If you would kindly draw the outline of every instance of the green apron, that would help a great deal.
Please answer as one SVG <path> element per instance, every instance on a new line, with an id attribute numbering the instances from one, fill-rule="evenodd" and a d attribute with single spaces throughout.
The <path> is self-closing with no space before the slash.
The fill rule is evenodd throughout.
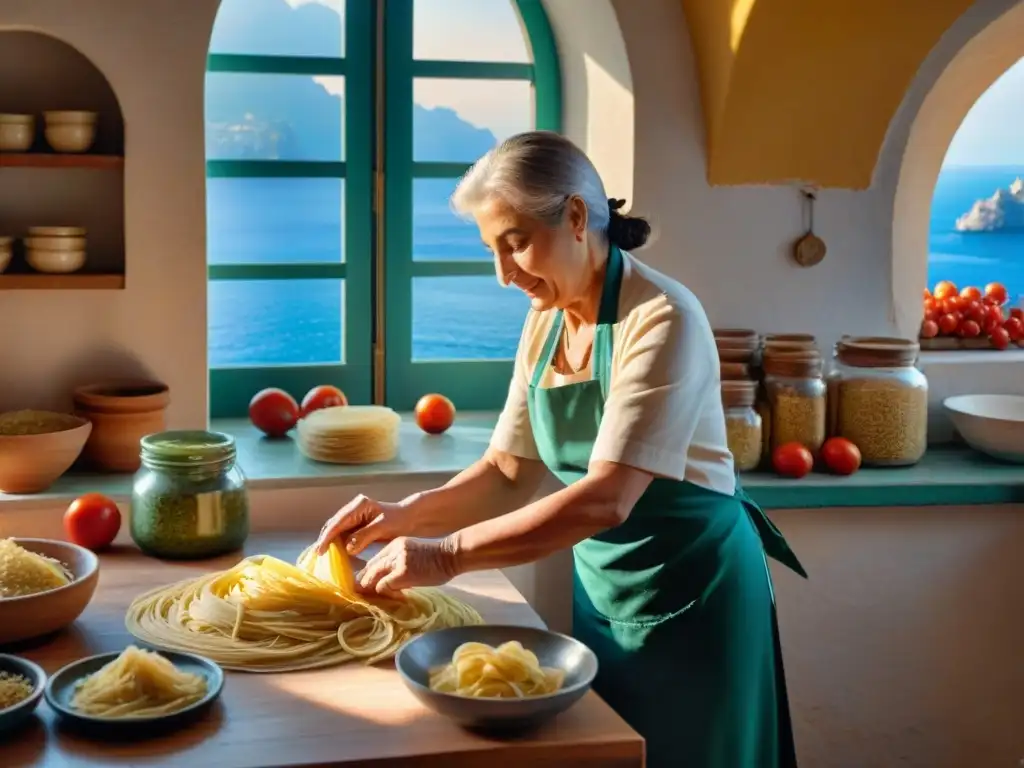
<path id="1" fill-rule="evenodd" d="M 732 497 L 684 481 L 655 478 L 624 523 L 575 545 L 573 634 L 596 653 L 600 665 L 594 688 L 645 740 L 650 768 L 793 768 L 796 763 L 773 593 L 765 553 L 806 577 L 805 572 L 776 527 L 741 489 Z M 585 477 L 607 395 L 623 265 L 621 252 L 610 248 L 592 354 L 593 380 L 544 389 L 539 384 L 560 339 L 564 320 L 559 311 L 534 371 L 528 399 L 532 430 L 542 461 L 567 485 Z"/>

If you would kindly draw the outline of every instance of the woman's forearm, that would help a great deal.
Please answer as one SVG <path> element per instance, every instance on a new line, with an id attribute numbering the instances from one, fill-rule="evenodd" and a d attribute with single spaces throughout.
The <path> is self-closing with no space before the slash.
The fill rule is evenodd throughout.
<path id="1" fill-rule="evenodd" d="M 537 491 L 547 471 L 541 462 L 522 459 L 489 450 L 483 457 L 439 488 L 415 494 L 406 501 L 416 517 L 416 535 L 423 537 L 440 537 L 519 508 L 528 502 Z"/>
<path id="2" fill-rule="evenodd" d="M 605 483 L 585 479 L 515 511 L 467 527 L 448 536 L 444 544 L 453 554 L 456 572 L 508 567 L 538 560 L 621 523 L 632 509 L 632 500 L 624 504 L 619 489 L 611 488 Z"/>

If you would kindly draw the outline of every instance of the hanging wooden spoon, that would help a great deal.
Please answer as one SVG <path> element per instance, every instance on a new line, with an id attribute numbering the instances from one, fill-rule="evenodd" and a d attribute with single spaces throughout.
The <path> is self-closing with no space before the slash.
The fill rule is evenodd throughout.
<path id="1" fill-rule="evenodd" d="M 808 205 L 809 223 L 807 232 L 796 241 L 793 250 L 793 257 L 797 264 L 803 267 L 810 267 L 818 264 L 824 259 L 827 249 L 824 241 L 813 233 L 814 219 L 814 204 L 817 198 L 812 191 L 804 190 L 802 194 Z"/>

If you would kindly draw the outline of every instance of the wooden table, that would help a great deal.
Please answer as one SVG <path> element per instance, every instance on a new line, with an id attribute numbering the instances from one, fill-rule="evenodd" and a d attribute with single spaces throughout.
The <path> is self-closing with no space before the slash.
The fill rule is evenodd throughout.
<path id="1" fill-rule="evenodd" d="M 426 709 L 406 690 L 391 662 L 373 667 L 351 664 L 327 670 L 281 674 L 229 673 L 221 699 L 205 718 L 183 731 L 144 741 L 116 743 L 94 742 L 62 728 L 45 702 L 41 702 L 35 724 L 0 741 L 0 767 L 38 766 L 42 768 L 131 765 L 186 766 L 190 768 L 261 768 L 267 766 L 400 766 L 460 768 L 467 766 L 519 766 L 529 762 L 562 768 L 576 765 L 630 767 L 643 766 L 643 740 L 593 692 L 538 732 L 516 738 L 496 739 L 468 733 Z M 73 626 L 42 645 L 17 651 L 52 673 L 72 660 L 96 653 L 120 650 L 133 640 L 124 628 L 124 613 L 132 598 L 143 590 L 235 563 L 238 555 L 199 563 L 169 563 L 146 558 L 133 548 L 122 548 L 102 555 L 99 585 L 90 606 Z M 476 607 L 488 622 L 541 626 L 540 619 L 500 571 L 464 575 L 452 583 L 451 590 Z M 307 542 L 307 536 L 252 536 L 245 554 L 267 553 L 293 561 Z"/>

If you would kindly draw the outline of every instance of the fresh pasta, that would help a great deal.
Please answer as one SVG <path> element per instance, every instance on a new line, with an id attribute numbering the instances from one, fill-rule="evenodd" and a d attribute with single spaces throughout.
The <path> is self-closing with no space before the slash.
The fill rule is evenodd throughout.
<path id="1" fill-rule="evenodd" d="M 63 564 L 56 560 L 27 549 L 11 539 L 0 539 L 0 599 L 27 596 L 65 586 L 73 581 L 73 575 Z"/>
<path id="2" fill-rule="evenodd" d="M 474 698 L 524 698 L 554 693 L 563 686 L 565 675 L 564 670 L 541 666 L 535 654 L 522 646 L 518 641 L 508 641 L 497 647 L 478 642 L 465 642 L 454 651 L 452 662 L 430 671 L 429 686 L 434 691 Z"/>
<path id="3" fill-rule="evenodd" d="M 245 558 L 229 569 L 152 590 L 136 598 L 127 610 L 126 627 L 134 637 L 156 647 L 200 654 L 228 669 L 259 672 L 282 672 L 325 667 L 356 660 L 369 664 L 391 657 L 413 635 L 437 629 L 483 623 L 479 614 L 471 607 L 436 588 L 406 589 L 403 600 L 357 594 L 347 555 L 334 543 L 324 555 L 318 557 L 310 547 L 299 556 L 296 566 L 265 554 Z"/>
<path id="4" fill-rule="evenodd" d="M 4 671 L 0 671 L 0 711 L 10 708 L 30 697 L 34 690 L 32 682 L 25 676 Z"/>
<path id="5" fill-rule="evenodd" d="M 72 708 L 85 715 L 106 718 L 141 718 L 173 714 L 203 699 L 207 695 L 208 686 L 205 676 L 178 669 L 171 661 L 158 653 L 129 645 L 119 656 L 77 683 L 70 702 Z"/>

